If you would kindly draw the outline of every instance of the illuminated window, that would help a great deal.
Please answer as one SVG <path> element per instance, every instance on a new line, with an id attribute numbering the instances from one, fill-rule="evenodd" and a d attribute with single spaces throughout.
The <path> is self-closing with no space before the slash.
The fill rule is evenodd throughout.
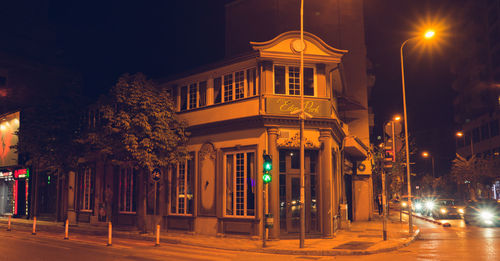
<path id="1" fill-rule="evenodd" d="M 80 172 L 78 183 L 79 201 L 79 211 L 92 211 L 94 203 L 94 185 L 95 177 L 94 179 L 95 172 L 89 167 L 84 167 Z"/>
<path id="2" fill-rule="evenodd" d="M 231 74 L 229 74 L 224 76 L 224 102 L 231 101 L 233 100 L 233 75 Z"/>
<path id="3" fill-rule="evenodd" d="M 224 214 L 227 216 L 236 216 L 240 217 L 255 216 L 255 195 L 256 191 L 255 164 L 255 151 L 237 151 L 239 152 L 226 153 L 224 156 L 224 180 L 225 184 L 224 189 Z"/>
<path id="4" fill-rule="evenodd" d="M 135 199 L 136 189 L 136 176 L 133 170 L 130 166 L 129 168 L 121 168 L 119 171 L 119 193 L 118 197 L 119 201 L 119 213 L 136 213 L 136 203 Z"/>
<path id="5" fill-rule="evenodd" d="M 292 95 L 296 96 L 301 94 L 300 89 L 300 68 L 298 67 L 276 65 L 274 68 L 274 94 L 285 94 Z M 303 76 L 304 78 L 304 96 L 315 96 L 314 70 L 313 68 L 305 67 Z"/>
<path id="6" fill-rule="evenodd" d="M 172 167 L 171 178 L 171 191 L 170 214 L 178 214 L 189 215 L 193 213 L 194 199 L 193 191 L 194 173 L 194 161 L 191 159 L 177 164 Z"/>

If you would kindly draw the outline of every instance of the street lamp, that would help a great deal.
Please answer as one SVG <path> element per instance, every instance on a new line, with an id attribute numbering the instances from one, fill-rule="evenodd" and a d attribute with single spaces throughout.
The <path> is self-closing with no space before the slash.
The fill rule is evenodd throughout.
<path id="1" fill-rule="evenodd" d="M 423 151 L 425 152 L 422 152 L 422 157 L 427 158 L 431 157 L 432 166 L 432 170 L 433 178 L 435 178 L 435 163 L 433 155 L 429 154 L 427 151 Z"/>
<path id="2" fill-rule="evenodd" d="M 409 228 L 409 233 L 412 234 L 413 232 L 412 215 L 411 210 L 412 212 L 411 188 L 410 173 L 409 145 L 408 138 L 408 126 L 407 119 L 406 96 L 405 87 L 404 68 L 403 49 L 406 44 L 407 43 L 412 40 L 419 39 L 422 37 L 418 36 L 406 40 L 401 44 L 400 51 L 401 67 L 402 87 L 403 105 L 404 113 L 405 137 L 406 159 L 407 178 L 408 196 Z M 432 38 L 435 34 L 434 30 L 429 30 L 423 35 L 425 39 Z"/>

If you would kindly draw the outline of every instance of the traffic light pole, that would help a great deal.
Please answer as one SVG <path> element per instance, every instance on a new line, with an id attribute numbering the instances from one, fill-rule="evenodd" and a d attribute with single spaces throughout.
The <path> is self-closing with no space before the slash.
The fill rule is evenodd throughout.
<path id="1" fill-rule="evenodd" d="M 265 248 L 266 246 L 266 238 L 267 232 L 266 223 L 267 205 L 267 197 L 268 185 L 267 183 L 263 183 L 263 202 L 262 207 L 263 205 L 262 222 L 262 227 L 263 225 L 262 234 L 262 247 Z"/>

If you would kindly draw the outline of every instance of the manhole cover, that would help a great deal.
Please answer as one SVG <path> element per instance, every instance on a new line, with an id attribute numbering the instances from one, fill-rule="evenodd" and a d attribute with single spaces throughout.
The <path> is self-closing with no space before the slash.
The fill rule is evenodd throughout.
<path id="1" fill-rule="evenodd" d="M 332 249 L 343 249 L 358 250 L 362 250 L 366 249 L 371 246 L 375 244 L 376 243 L 370 242 L 352 241 L 335 247 Z"/>

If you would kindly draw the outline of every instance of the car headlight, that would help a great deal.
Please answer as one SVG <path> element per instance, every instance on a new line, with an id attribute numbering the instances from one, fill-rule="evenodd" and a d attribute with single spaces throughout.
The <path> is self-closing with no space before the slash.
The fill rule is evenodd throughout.
<path id="1" fill-rule="evenodd" d="M 422 208 L 422 204 L 420 203 L 416 203 L 415 205 L 415 209 L 418 210 L 420 210 Z"/>
<path id="2" fill-rule="evenodd" d="M 493 218 L 493 213 L 492 213 L 489 211 L 481 211 L 480 213 L 480 217 L 485 221 L 491 221 Z"/>
<path id="3" fill-rule="evenodd" d="M 406 207 L 407 205 L 407 203 L 405 202 L 403 202 L 401 203 L 402 207 Z"/>
<path id="4" fill-rule="evenodd" d="M 428 201 L 425 203 L 425 207 L 429 210 L 432 210 L 434 207 L 434 202 L 430 201 Z"/>
<path id="5" fill-rule="evenodd" d="M 443 215 L 444 214 L 447 212 L 447 209 L 445 208 L 441 208 L 440 211 Z"/>
<path id="6" fill-rule="evenodd" d="M 464 212 L 465 212 L 463 208 L 459 208 L 458 211 L 459 213 L 464 214 Z"/>

